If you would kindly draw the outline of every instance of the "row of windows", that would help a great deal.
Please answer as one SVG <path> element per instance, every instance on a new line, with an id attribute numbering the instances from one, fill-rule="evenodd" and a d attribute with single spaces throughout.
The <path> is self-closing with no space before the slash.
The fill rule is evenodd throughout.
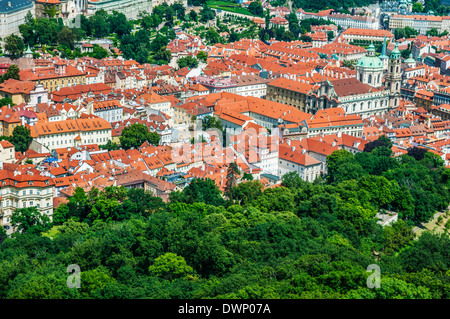
<path id="1" fill-rule="evenodd" d="M 6 200 L 5 203 L 2 200 L 0 203 L 0 207 L 4 207 L 5 204 L 5 207 L 13 206 L 17 208 L 18 206 L 18 202 L 16 201 L 12 201 Z M 23 203 L 22 201 L 22 207 L 35 207 L 40 208 L 40 203 L 36 203 L 33 201 L 29 201 L 29 205 L 25 200 Z M 50 203 L 48 201 L 46 204 L 46 207 L 50 207 Z"/>
<path id="2" fill-rule="evenodd" d="M 53 146 L 66 145 L 71 144 L 70 141 L 71 140 L 63 140 L 62 139 L 61 144 L 59 140 L 57 140 L 55 145 L 55 141 L 52 141 L 50 145 L 50 142 L 46 143 L 43 143 L 46 147 Z M 97 142 L 95 143 L 106 142 L 107 140 L 108 139 L 104 137 L 102 138 L 93 139 L 89 139 L 85 142 L 90 143 L 92 143 Z"/>
<path id="3" fill-rule="evenodd" d="M 10 194 L 21 195 L 27 195 L 27 190 L 22 190 L 21 192 L 17 190 L 14 190 L 7 188 L 1 191 L 0 190 L 0 195 L 5 195 Z M 34 190 L 32 189 L 28 190 L 28 194 L 31 195 L 35 195 L 33 194 L 40 195 L 50 194 L 52 189 L 48 188 L 46 189 L 42 190 Z"/>

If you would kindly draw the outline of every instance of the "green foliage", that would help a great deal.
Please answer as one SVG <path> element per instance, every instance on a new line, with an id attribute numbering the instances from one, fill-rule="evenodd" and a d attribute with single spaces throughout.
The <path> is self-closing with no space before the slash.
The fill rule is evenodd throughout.
<path id="1" fill-rule="evenodd" d="M 52 230 L 34 214 L 19 214 L 23 231 L 5 239 L 0 244 L 0 298 L 164 298 L 191 299 L 214 298 L 271 298 L 298 299 L 325 298 L 390 299 L 446 299 L 450 297 L 450 240 L 447 234 L 438 235 L 426 231 L 417 239 L 412 230 L 415 222 L 424 221 L 437 210 L 446 208 L 449 202 L 450 172 L 434 155 L 428 152 L 417 158 L 408 155 L 392 158 L 388 141 L 381 139 L 365 152 L 356 154 L 341 150 L 328 156 L 329 170 L 323 181 L 314 183 L 304 182 L 296 171 L 283 175 L 281 186 L 264 188 L 258 180 L 230 184 L 229 201 L 225 201 L 215 182 L 209 179 L 192 179 L 183 190 L 170 193 L 168 204 L 145 190 L 111 186 L 100 191 L 94 188 L 87 192 L 80 188 L 54 211 Z M 81 267 L 81 289 L 67 289 L 67 265 L 76 263 Z M 378 263 L 382 272 L 380 289 L 367 288 L 367 266 Z M 376 211 L 393 210 L 399 212 L 399 221 L 384 227 L 377 224 Z"/>
<path id="2" fill-rule="evenodd" d="M 203 32 L 203 38 L 211 45 L 213 45 L 217 43 L 222 43 L 223 41 L 218 32 L 213 28 L 209 28 L 204 34 Z"/>
<path id="3" fill-rule="evenodd" d="M 114 142 L 110 141 L 112 140 L 107 140 L 109 141 L 104 145 L 99 145 L 100 150 L 101 149 L 105 149 L 109 151 L 118 150 L 120 148 L 118 144 Z"/>
<path id="4" fill-rule="evenodd" d="M 448 15 L 450 12 L 450 7 L 447 5 L 441 5 L 439 0 L 425 0 L 424 9 L 425 12 L 432 11 L 437 15 Z"/>
<path id="5" fill-rule="evenodd" d="M 253 2 L 252 1 L 248 7 L 248 11 L 254 15 L 257 16 L 262 17 L 264 13 L 263 8 L 260 2 L 254 1 Z"/>
<path id="6" fill-rule="evenodd" d="M 133 24 L 126 18 L 125 14 L 121 13 L 116 12 L 118 11 L 113 11 L 112 14 L 107 16 L 106 20 L 109 26 L 110 32 L 112 33 L 116 33 L 119 38 L 123 36 L 124 35 L 129 35 L 131 32 L 133 28 Z"/>
<path id="7" fill-rule="evenodd" d="M 225 187 L 224 194 L 228 199 L 233 200 L 232 191 L 233 187 L 235 187 L 240 176 L 240 171 L 236 162 L 233 162 L 228 165 L 226 177 L 226 183 Z"/>
<path id="8" fill-rule="evenodd" d="M 408 26 L 404 27 L 406 28 L 400 28 L 394 29 L 394 36 L 396 40 L 402 38 L 409 38 L 414 37 L 420 33 L 416 30 Z"/>
<path id="9" fill-rule="evenodd" d="M 108 57 L 109 55 L 108 51 L 102 47 L 98 45 L 94 45 L 93 50 L 91 53 L 88 53 L 88 56 L 90 56 L 96 59 L 102 59 Z"/>
<path id="10" fill-rule="evenodd" d="M 252 181 L 253 179 L 253 175 L 250 173 L 248 173 L 244 172 L 243 175 L 242 180 L 245 181 Z"/>
<path id="11" fill-rule="evenodd" d="M 262 195 L 263 189 L 263 185 L 257 180 L 253 181 L 249 181 L 240 183 L 236 186 L 232 188 L 231 194 L 231 198 L 241 205 L 246 205 L 258 199 Z"/>
<path id="12" fill-rule="evenodd" d="M 447 272 L 450 268 L 450 238 L 445 234 L 435 234 L 428 232 L 424 232 L 416 242 L 408 249 L 401 252 L 401 259 L 406 270 L 412 272 L 418 272 L 427 269 L 436 272 Z"/>
<path id="13" fill-rule="evenodd" d="M 192 21 L 197 22 L 198 16 L 197 12 L 193 10 L 192 9 L 189 13 L 189 16 Z"/>
<path id="14" fill-rule="evenodd" d="M 414 2 L 416 3 L 413 3 L 412 8 L 412 12 L 419 12 L 419 13 L 423 11 L 423 8 L 422 3 L 418 2 Z"/>
<path id="15" fill-rule="evenodd" d="M 77 188 L 67 204 L 61 204 L 55 211 L 53 215 L 53 224 L 60 225 L 69 219 L 84 222 L 90 224 L 101 221 L 118 221 L 126 219 L 132 216 L 148 216 L 157 211 L 164 209 L 165 205 L 161 199 L 152 195 L 152 194 L 141 189 L 133 189 L 128 191 L 122 187 L 106 187 L 101 193 L 97 189 L 93 188 L 86 194 L 82 188 Z"/>
<path id="16" fill-rule="evenodd" d="M 163 46 L 167 45 L 168 40 L 164 40 L 164 44 L 160 48 L 159 44 L 152 48 L 150 41 L 150 33 L 145 29 L 141 29 L 134 34 L 124 35 L 120 38 L 120 44 L 119 48 L 122 52 L 123 56 L 127 59 L 132 59 L 140 63 L 147 63 L 148 61 L 150 51 L 156 52 Z M 160 37 L 166 38 L 162 36 L 158 37 L 159 33 L 157 37 L 158 40 L 153 41 L 160 41 Z M 152 50 L 155 49 L 155 51 Z"/>
<path id="17" fill-rule="evenodd" d="M 64 45 L 70 49 L 71 50 L 75 49 L 74 48 L 75 42 L 75 36 L 70 28 L 64 26 L 58 34 L 57 39 L 58 43 Z"/>
<path id="18" fill-rule="evenodd" d="M 186 56 L 186 57 L 179 58 L 177 61 L 179 68 L 189 67 L 187 68 L 196 68 L 198 65 L 198 60 L 194 57 L 190 56 Z"/>
<path id="19" fill-rule="evenodd" d="M 209 129 L 217 129 L 221 131 L 223 131 L 223 127 L 221 122 L 220 119 L 217 118 L 213 116 L 207 116 L 203 118 L 202 119 L 202 130 L 205 131 Z"/>
<path id="20" fill-rule="evenodd" d="M 213 180 L 206 178 L 202 179 L 194 178 L 187 187 L 185 187 L 181 193 L 173 192 L 170 195 L 170 202 L 181 202 L 189 204 L 198 203 L 204 203 L 209 205 L 218 206 L 223 206 L 225 203 L 221 192 L 216 185 Z"/>
<path id="21" fill-rule="evenodd" d="M 200 21 L 204 23 L 206 23 L 209 21 L 214 19 L 216 14 L 215 15 L 215 11 L 208 7 L 206 3 L 203 6 L 203 7 L 199 14 L 200 14 Z"/>
<path id="22" fill-rule="evenodd" d="M 5 38 L 5 40 L 4 49 L 11 59 L 16 59 L 20 57 L 23 53 L 25 48 L 24 42 L 23 42 L 22 38 L 14 34 L 12 34 Z"/>
<path id="23" fill-rule="evenodd" d="M 126 150 L 132 148 L 139 148 L 144 142 L 148 142 L 153 145 L 158 145 L 161 137 L 155 132 L 149 132 L 148 127 L 140 123 L 135 123 L 131 125 L 124 128 L 120 137 L 120 143 L 122 148 Z"/>
<path id="24" fill-rule="evenodd" d="M 110 276 L 109 272 L 106 268 L 102 267 L 98 267 L 94 269 L 81 272 L 80 281 L 82 283 L 80 286 L 80 292 L 84 298 L 89 298 L 94 295 L 99 291 L 103 289 L 110 284 L 114 284 L 116 280 Z"/>
<path id="25" fill-rule="evenodd" d="M 447 30 L 446 30 L 441 33 L 435 28 L 433 28 L 429 30 L 426 33 L 426 35 L 434 37 L 440 37 L 448 35 L 449 31 Z"/>
<path id="26" fill-rule="evenodd" d="M 184 258 L 173 253 L 167 253 L 156 258 L 154 262 L 149 268 L 150 274 L 167 279 L 171 281 L 176 278 L 184 277 L 188 275 L 193 273 L 193 267 L 188 266 Z"/>
<path id="27" fill-rule="evenodd" d="M 8 68 L 6 72 L 1 76 L 0 77 L 0 83 L 2 83 L 7 80 L 10 79 L 20 80 L 20 70 L 18 66 L 14 64 L 11 64 Z M 5 98 L 1 100 L 9 101 Z M 10 105 L 13 105 L 12 100 L 11 101 Z"/>
<path id="28" fill-rule="evenodd" d="M 171 51 L 166 49 L 166 47 L 162 47 L 154 56 L 154 58 L 158 63 L 159 64 L 166 64 L 170 62 L 171 58 Z"/>
<path id="29" fill-rule="evenodd" d="M 29 129 L 26 127 L 21 125 L 17 125 L 14 129 L 11 136 L 7 137 L 2 135 L 2 139 L 8 140 L 10 142 L 15 146 L 15 150 L 18 152 L 25 153 L 23 152 L 27 151 L 32 141 L 31 133 Z"/>
<path id="30" fill-rule="evenodd" d="M 199 51 L 197 54 L 197 56 L 196 56 L 198 60 L 206 63 L 208 56 L 208 54 L 207 53 L 203 51 Z"/>
<path id="31" fill-rule="evenodd" d="M 0 99 L 0 107 L 3 106 L 7 105 L 12 106 L 14 105 L 12 99 L 8 97 L 6 98 L 4 98 Z"/>
<path id="32" fill-rule="evenodd" d="M 50 218 L 46 215 L 39 212 L 36 207 L 17 208 L 12 214 L 11 217 L 11 224 L 18 232 L 30 234 L 36 234 L 44 232 L 50 228 Z"/>

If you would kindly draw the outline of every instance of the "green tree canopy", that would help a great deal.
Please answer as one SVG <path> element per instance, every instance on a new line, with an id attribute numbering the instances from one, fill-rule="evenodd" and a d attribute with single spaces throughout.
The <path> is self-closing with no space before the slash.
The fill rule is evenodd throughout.
<path id="1" fill-rule="evenodd" d="M 6 72 L 0 77 L 0 83 L 2 83 L 7 80 L 10 79 L 20 80 L 20 71 L 19 67 L 15 64 L 11 64 L 8 68 Z M 12 106 L 12 103 L 11 104 Z"/>
<path id="2" fill-rule="evenodd" d="M 179 58 L 177 61 L 179 68 L 189 67 L 187 68 L 196 68 L 198 65 L 198 60 L 194 57 L 190 56 L 186 56 L 186 57 Z"/>
<path id="3" fill-rule="evenodd" d="M 248 7 L 248 11 L 250 11 L 253 15 L 261 17 L 264 15 L 264 11 L 262 6 L 260 2 L 254 1 L 253 2 L 252 1 Z"/>
<path id="4" fill-rule="evenodd" d="M 153 145 L 158 145 L 160 140 L 160 136 L 155 132 L 149 132 L 148 127 L 140 123 L 135 123 L 131 125 L 124 128 L 120 137 L 120 144 L 123 149 L 138 148 L 145 142 L 148 142 Z"/>
<path id="5" fill-rule="evenodd" d="M 32 139 L 31 134 L 29 129 L 27 127 L 20 125 L 19 125 L 15 127 L 9 140 L 15 147 L 16 151 L 23 153 L 28 150 L 30 143 L 31 145 Z"/>
<path id="6" fill-rule="evenodd" d="M 18 232 L 25 233 L 38 234 L 45 231 L 49 229 L 51 224 L 50 219 L 48 216 L 39 212 L 36 207 L 17 208 L 12 214 L 11 217 L 11 224 Z"/>
<path id="7" fill-rule="evenodd" d="M 155 259 L 154 264 L 149 267 L 150 274 L 170 280 L 177 278 L 183 277 L 193 273 L 193 267 L 188 266 L 184 258 L 173 253 L 167 253 L 160 256 Z"/>
<path id="8" fill-rule="evenodd" d="M 66 46 L 71 50 L 75 49 L 74 48 L 75 40 L 75 36 L 70 28 L 67 27 L 63 27 L 59 33 L 57 38 L 58 42 L 59 43 Z"/>
<path id="9" fill-rule="evenodd" d="M 23 42 L 22 38 L 14 34 L 12 34 L 5 38 L 5 43 L 4 47 L 5 51 L 11 58 L 12 59 L 16 59 L 20 57 L 23 53 L 25 48 L 24 42 Z"/>
<path id="10" fill-rule="evenodd" d="M 415 12 L 419 12 L 419 13 L 423 11 L 423 8 L 422 3 L 418 2 L 414 2 L 412 6 L 412 11 Z"/>
<path id="11" fill-rule="evenodd" d="M 199 51 L 197 54 L 197 58 L 198 60 L 206 63 L 208 56 L 208 54 L 207 53 L 203 51 Z"/>

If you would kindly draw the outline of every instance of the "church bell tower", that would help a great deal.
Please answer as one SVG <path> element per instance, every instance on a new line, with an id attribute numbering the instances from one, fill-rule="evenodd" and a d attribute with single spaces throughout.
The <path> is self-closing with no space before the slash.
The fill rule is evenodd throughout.
<path id="1" fill-rule="evenodd" d="M 389 92 L 389 109 L 395 108 L 399 106 L 400 98 L 400 92 L 402 76 L 401 73 L 401 54 L 398 48 L 398 44 L 396 43 L 395 48 L 391 53 L 389 57 L 388 68 L 385 82 L 387 89 Z"/>

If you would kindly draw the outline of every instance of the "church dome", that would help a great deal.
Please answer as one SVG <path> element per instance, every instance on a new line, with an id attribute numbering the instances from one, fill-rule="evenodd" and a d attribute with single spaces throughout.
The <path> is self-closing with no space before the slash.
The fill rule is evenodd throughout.
<path id="1" fill-rule="evenodd" d="M 390 57 L 392 59 L 400 59 L 401 55 L 401 53 L 399 49 L 398 48 L 398 43 L 395 43 L 395 47 L 393 51 L 391 52 Z"/>
<path id="2" fill-rule="evenodd" d="M 404 62 L 409 64 L 412 63 L 416 63 L 416 62 L 413 58 L 411 53 L 408 58 L 409 59 L 404 60 L 406 61 Z"/>
<path id="3" fill-rule="evenodd" d="M 380 58 L 375 55 L 375 47 L 371 44 L 368 49 L 368 54 L 360 59 L 359 59 L 357 63 L 357 67 L 363 68 L 365 69 L 369 69 L 373 68 L 374 69 L 378 69 L 383 67 L 383 64 Z"/>

